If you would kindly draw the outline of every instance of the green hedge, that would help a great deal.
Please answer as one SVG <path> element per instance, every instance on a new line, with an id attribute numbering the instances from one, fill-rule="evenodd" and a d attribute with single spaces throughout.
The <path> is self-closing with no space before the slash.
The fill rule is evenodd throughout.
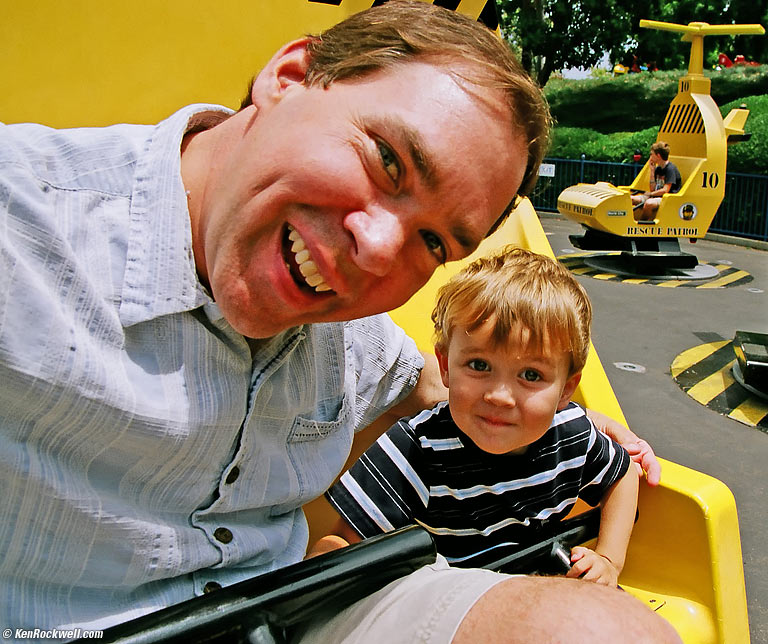
<path id="1" fill-rule="evenodd" d="M 561 126 L 593 129 L 603 133 L 626 131 L 636 131 L 658 126 L 677 90 L 677 84 L 684 71 L 650 72 L 576 80 L 552 78 L 543 89 L 557 124 Z M 711 94 L 719 106 L 744 97 L 768 94 L 768 64 L 757 67 L 734 67 L 717 72 L 705 70 L 705 75 L 712 80 Z"/>
<path id="2" fill-rule="evenodd" d="M 748 141 L 729 146 L 728 151 L 728 167 L 731 171 L 761 174 L 768 174 L 768 95 L 750 96 L 743 100 L 737 100 L 722 106 L 721 111 L 724 115 L 731 109 L 737 107 L 742 103 L 746 104 L 750 110 L 750 114 L 745 126 L 745 131 L 752 135 Z"/>
<path id="3" fill-rule="evenodd" d="M 589 128 L 556 126 L 551 147 L 548 156 L 561 158 L 578 159 L 584 153 L 588 159 L 601 161 L 630 162 L 635 149 L 640 149 L 645 159 L 650 144 L 656 140 L 659 126 L 669 104 L 659 111 L 655 126 L 632 132 L 615 132 L 607 135 Z M 745 103 L 750 110 L 750 114 L 744 130 L 752 135 L 749 140 L 728 147 L 728 167 L 730 171 L 760 174 L 768 174 L 768 95 L 760 95 L 737 99 L 720 106 L 721 113 L 726 114 L 732 109 Z"/>

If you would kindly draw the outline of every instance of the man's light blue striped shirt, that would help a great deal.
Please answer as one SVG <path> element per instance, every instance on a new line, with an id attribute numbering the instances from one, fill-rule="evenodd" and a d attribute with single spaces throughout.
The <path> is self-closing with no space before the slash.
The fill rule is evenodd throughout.
<path id="1" fill-rule="evenodd" d="M 185 192 L 179 168 L 179 144 L 194 115 L 225 108 L 198 105 L 185 108 L 157 126 L 121 125 L 97 129 L 55 130 L 31 124 L 0 126 L 0 547 L 0 623 L 10 628 L 104 627 L 200 594 L 209 582 L 225 585 L 302 559 L 308 531 L 300 506 L 321 494 L 339 473 L 348 454 L 354 430 L 366 425 L 412 389 L 422 363 L 414 344 L 385 316 L 289 329 L 266 342 L 252 355 L 246 340 L 231 328 L 196 277 Z"/>

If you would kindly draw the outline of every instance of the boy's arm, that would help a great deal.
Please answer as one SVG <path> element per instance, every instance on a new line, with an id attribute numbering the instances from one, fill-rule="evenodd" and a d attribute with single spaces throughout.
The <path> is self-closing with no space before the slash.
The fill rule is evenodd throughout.
<path id="1" fill-rule="evenodd" d="M 596 552 L 609 559 L 620 573 L 623 569 L 628 545 L 636 516 L 638 489 L 638 478 L 632 475 L 631 468 L 621 479 L 608 489 L 601 504 L 601 523 L 596 548 Z"/>
<path id="2" fill-rule="evenodd" d="M 579 577 L 602 584 L 615 586 L 625 562 L 626 553 L 635 518 L 637 504 L 638 478 L 630 467 L 622 478 L 612 485 L 606 492 L 601 503 L 601 520 L 597 543 L 594 551 L 577 545 L 572 551 L 572 567 L 567 577 Z"/>
<path id="3" fill-rule="evenodd" d="M 335 524 L 329 534 L 318 540 L 310 550 L 305 558 L 309 558 L 362 541 L 362 539 L 357 533 L 342 517 L 337 514 L 337 519 Z"/>

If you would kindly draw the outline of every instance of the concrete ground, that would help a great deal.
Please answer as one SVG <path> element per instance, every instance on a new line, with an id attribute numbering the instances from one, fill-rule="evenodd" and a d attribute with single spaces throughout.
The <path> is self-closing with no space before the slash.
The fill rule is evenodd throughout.
<path id="1" fill-rule="evenodd" d="M 735 495 L 739 516 L 752 644 L 768 643 L 768 555 L 766 551 L 768 527 L 768 434 L 713 411 L 686 395 L 669 374 L 672 361 L 684 350 L 712 341 L 733 339 L 736 330 L 768 333 L 768 251 L 700 239 L 695 245 L 681 241 L 682 251 L 695 253 L 701 262 L 716 264 L 731 263 L 754 277 L 748 284 L 717 289 L 673 288 L 607 281 L 584 276 L 578 278 L 592 299 L 595 311 L 593 330 L 594 344 L 631 428 L 650 442 L 659 456 L 711 475 L 723 481 Z M 541 212 L 540 217 L 555 255 L 579 251 L 570 244 L 567 235 L 582 232 L 580 226 L 557 215 Z M 621 370 L 613 363 L 630 363 L 644 367 L 645 372 Z"/>

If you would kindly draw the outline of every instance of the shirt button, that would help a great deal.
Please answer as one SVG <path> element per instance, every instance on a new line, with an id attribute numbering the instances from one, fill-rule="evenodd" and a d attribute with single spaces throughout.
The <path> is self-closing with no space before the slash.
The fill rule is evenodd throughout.
<path id="1" fill-rule="evenodd" d="M 218 527 L 214 532 L 214 537 L 219 541 L 225 544 L 230 543 L 233 539 L 233 535 L 230 530 L 224 527 Z"/>
<path id="2" fill-rule="evenodd" d="M 206 594 L 221 589 L 222 586 L 218 583 L 214 581 L 209 581 L 204 585 L 203 589 L 203 593 Z"/>
<path id="3" fill-rule="evenodd" d="M 231 484 L 236 481 L 238 477 L 240 472 L 238 467 L 234 466 L 230 471 L 225 481 L 226 484 Z"/>

